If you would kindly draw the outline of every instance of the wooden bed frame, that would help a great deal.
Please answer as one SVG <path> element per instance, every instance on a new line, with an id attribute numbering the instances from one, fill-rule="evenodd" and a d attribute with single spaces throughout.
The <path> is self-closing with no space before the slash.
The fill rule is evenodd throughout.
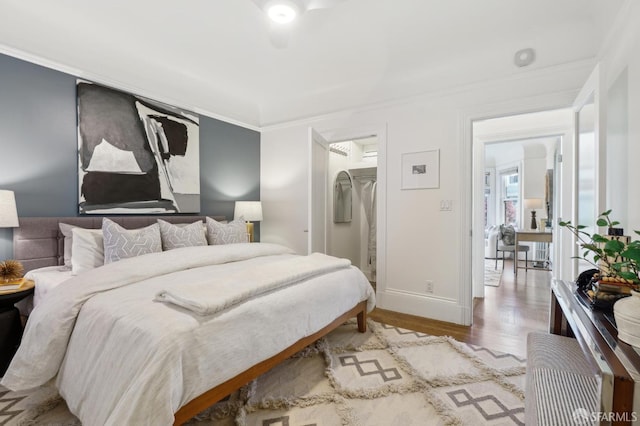
<path id="1" fill-rule="evenodd" d="M 67 224 L 96 229 L 101 227 L 102 216 L 83 216 L 81 217 L 42 217 L 20 218 L 20 227 L 14 230 L 14 258 L 22 262 L 26 271 L 37 268 L 64 264 L 64 237 L 59 229 L 59 222 Z M 273 356 L 251 367 L 238 375 L 198 396 L 180 408 L 174 415 L 174 425 L 181 425 L 199 413 L 222 399 L 329 333 L 353 317 L 357 317 L 358 332 L 366 332 L 367 302 L 363 301 L 334 320 L 316 333 L 305 337 Z M 149 225 L 156 222 L 158 218 L 174 223 L 190 223 L 200 219 L 204 221 L 205 216 L 189 216 L 176 215 L 172 216 L 117 216 L 109 218 L 126 228 L 136 228 Z M 216 220 L 220 221 L 226 218 L 218 216 L 210 216 Z"/>
<path id="2" fill-rule="evenodd" d="M 245 385 L 306 347 L 329 333 L 344 323 L 352 317 L 357 316 L 358 331 L 362 333 L 366 332 L 367 302 L 363 301 L 351 309 L 317 332 L 301 339 L 281 352 L 253 366 L 247 370 L 223 383 L 213 388 L 192 400 L 179 409 L 175 414 L 174 425 L 181 425 L 199 413 Z"/>

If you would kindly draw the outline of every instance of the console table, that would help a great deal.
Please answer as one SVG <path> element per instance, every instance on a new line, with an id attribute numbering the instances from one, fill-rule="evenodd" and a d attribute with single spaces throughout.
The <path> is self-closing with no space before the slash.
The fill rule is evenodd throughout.
<path id="1" fill-rule="evenodd" d="M 575 337 L 588 360 L 593 366 L 601 380 L 601 412 L 606 413 L 613 413 L 615 421 L 610 422 L 614 425 L 640 424 L 640 354 L 640 350 L 617 339 L 617 331 L 612 313 L 591 309 L 588 298 L 583 292 L 579 291 L 573 282 L 553 280 L 551 286 L 550 332 L 554 334 Z"/>
<path id="2" fill-rule="evenodd" d="M 523 242 L 537 242 L 549 244 L 552 243 L 552 232 L 548 231 L 515 231 L 515 245 L 517 248 L 519 244 Z M 515 275 L 517 278 L 518 269 L 528 269 L 528 266 L 526 262 L 524 267 L 519 266 L 519 262 L 517 252 L 514 255 L 515 271 Z M 537 268 L 536 266 L 535 270 L 541 270 L 550 271 L 550 268 Z M 547 246 L 547 257 L 544 261 L 548 263 L 549 262 L 548 255 L 549 250 Z"/>

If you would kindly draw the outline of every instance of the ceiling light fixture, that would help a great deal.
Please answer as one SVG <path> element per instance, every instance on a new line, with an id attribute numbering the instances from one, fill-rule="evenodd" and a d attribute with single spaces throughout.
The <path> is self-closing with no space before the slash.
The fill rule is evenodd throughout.
<path id="1" fill-rule="evenodd" d="M 515 53 L 514 60 L 514 64 L 519 67 L 524 67 L 529 65 L 534 62 L 535 58 L 535 50 L 532 48 L 526 48 L 520 50 Z"/>
<path id="2" fill-rule="evenodd" d="M 285 24 L 290 22 L 294 20 L 299 13 L 299 9 L 295 3 L 289 1 L 281 0 L 270 2 L 266 5 L 266 12 L 270 19 L 279 24 Z"/>
<path id="3" fill-rule="evenodd" d="M 268 18 L 268 28 L 270 41 L 275 48 L 286 48 L 293 31 L 296 26 L 293 22 L 297 17 L 314 10 L 331 8 L 348 0 L 252 0 L 255 4 Z"/>

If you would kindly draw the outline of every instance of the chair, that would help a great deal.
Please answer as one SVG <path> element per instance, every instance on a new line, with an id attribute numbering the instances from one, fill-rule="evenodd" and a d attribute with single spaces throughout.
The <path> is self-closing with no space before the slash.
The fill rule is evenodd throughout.
<path id="1" fill-rule="evenodd" d="M 514 261 L 514 274 L 516 270 L 518 253 L 525 252 L 525 265 L 528 265 L 528 252 L 530 247 L 526 245 L 521 245 L 515 246 L 515 228 L 510 225 L 500 225 L 498 235 L 496 241 L 496 258 L 495 269 L 497 269 L 498 256 L 498 252 L 502 252 L 502 261 L 503 259 L 502 268 L 504 269 L 505 252 L 509 252 L 513 253 Z"/>

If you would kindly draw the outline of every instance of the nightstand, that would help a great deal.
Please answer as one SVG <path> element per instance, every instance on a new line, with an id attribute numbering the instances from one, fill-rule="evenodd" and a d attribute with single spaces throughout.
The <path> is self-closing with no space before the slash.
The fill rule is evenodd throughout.
<path id="1" fill-rule="evenodd" d="M 33 293 L 35 284 L 32 280 L 28 280 L 18 289 L 4 291 L 0 291 L 0 377 L 3 376 L 20 344 L 23 330 L 19 310 L 13 305 Z"/>

